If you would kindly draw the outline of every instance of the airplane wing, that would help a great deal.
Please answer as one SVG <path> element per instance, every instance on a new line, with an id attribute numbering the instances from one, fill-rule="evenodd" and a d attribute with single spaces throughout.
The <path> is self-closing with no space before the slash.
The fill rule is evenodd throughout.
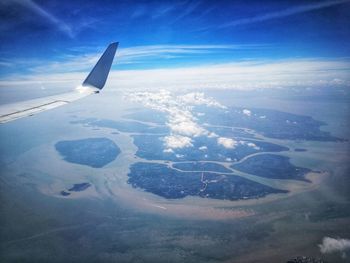
<path id="1" fill-rule="evenodd" d="M 109 45 L 90 73 L 84 81 L 81 86 L 74 91 L 68 93 L 36 99 L 19 102 L 11 104 L 0 105 L 0 124 L 36 114 L 43 111 L 58 107 L 92 94 L 97 93 L 104 87 L 116 52 L 118 45 L 118 41 Z"/>

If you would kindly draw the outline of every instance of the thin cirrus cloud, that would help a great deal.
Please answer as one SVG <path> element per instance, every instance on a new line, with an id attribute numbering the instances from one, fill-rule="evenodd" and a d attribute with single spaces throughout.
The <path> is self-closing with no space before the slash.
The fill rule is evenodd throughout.
<path id="1" fill-rule="evenodd" d="M 62 32 L 66 35 L 71 38 L 75 38 L 75 34 L 71 26 L 66 23 L 60 19 L 31 0 L 16 0 L 15 2 L 22 5 L 41 17 L 45 19 L 50 23 L 55 26 L 58 30 Z"/>
<path id="2" fill-rule="evenodd" d="M 337 1 L 326 1 L 322 2 L 303 5 L 298 6 L 289 8 L 282 10 L 267 13 L 251 17 L 234 20 L 230 22 L 221 25 L 219 28 L 224 28 L 250 24 L 262 22 L 274 19 L 282 18 L 303 13 L 312 11 L 324 8 L 349 2 L 349 0 L 339 0 Z"/>
<path id="3" fill-rule="evenodd" d="M 262 44 L 260 45 L 247 44 L 245 45 L 160 45 L 138 46 L 120 49 L 117 54 L 117 63 L 120 64 L 136 63 L 144 61 L 146 59 L 158 58 L 163 59 L 180 57 L 185 56 L 189 56 L 199 54 L 205 54 L 224 51 L 232 50 L 255 49 L 261 49 L 266 47 L 267 45 Z"/>
<path id="4" fill-rule="evenodd" d="M 46 9 L 42 7 L 38 4 L 31 0 L 14 0 L 5 4 L 10 5 L 19 5 L 29 11 L 33 13 L 40 18 L 47 24 L 52 26 L 60 32 L 72 39 L 76 37 L 79 32 L 85 28 L 93 27 L 97 20 L 90 17 L 80 17 L 78 22 L 75 23 L 74 26 L 66 22 Z M 34 20 L 38 21 L 39 19 Z"/>
<path id="5" fill-rule="evenodd" d="M 185 57 L 189 59 L 197 55 L 204 54 L 216 54 L 234 50 L 253 49 L 261 49 L 266 48 L 266 45 L 252 45 L 246 44 L 248 45 L 159 45 L 137 46 L 118 49 L 114 63 L 118 65 L 143 64 L 146 66 L 150 64 L 149 61 L 162 61 Z M 43 61 L 26 59 L 14 58 L 10 60 L 0 60 L 0 66 L 16 69 L 22 66 L 31 73 L 58 73 L 87 70 L 91 68 L 97 61 L 105 47 L 100 47 L 101 52 L 81 55 L 64 55 L 58 58 L 54 61 L 47 62 Z"/>

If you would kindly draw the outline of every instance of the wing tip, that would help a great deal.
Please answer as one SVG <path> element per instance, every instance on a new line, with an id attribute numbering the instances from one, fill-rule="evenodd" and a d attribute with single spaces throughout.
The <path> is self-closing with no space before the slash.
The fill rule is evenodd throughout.
<path id="1" fill-rule="evenodd" d="M 100 58 L 83 83 L 82 86 L 89 86 L 102 90 L 105 84 L 110 70 L 114 59 L 117 48 L 118 48 L 119 42 L 112 42 L 112 43 L 108 45 L 108 46 Z"/>
<path id="2" fill-rule="evenodd" d="M 113 42 L 109 44 L 109 46 L 113 46 L 118 47 L 119 43 L 118 41 L 114 42 Z"/>

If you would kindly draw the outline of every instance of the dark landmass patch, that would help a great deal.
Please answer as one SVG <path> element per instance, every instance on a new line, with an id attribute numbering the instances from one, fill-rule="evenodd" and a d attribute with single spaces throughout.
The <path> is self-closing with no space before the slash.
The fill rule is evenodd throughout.
<path id="1" fill-rule="evenodd" d="M 301 148 L 295 148 L 294 151 L 297 152 L 305 152 L 308 150 Z"/>
<path id="2" fill-rule="evenodd" d="M 59 193 L 63 196 L 69 196 L 70 194 L 70 193 L 63 190 Z"/>
<path id="3" fill-rule="evenodd" d="M 189 147 L 178 149 L 173 149 L 174 152 L 163 152 L 164 148 L 164 144 L 163 137 L 154 135 L 134 135 L 134 144 L 138 147 L 137 156 L 149 160 L 187 161 L 228 161 L 239 160 L 251 154 L 261 152 L 279 152 L 288 150 L 288 148 L 283 146 L 266 142 L 245 140 L 247 143 L 251 142 L 258 146 L 258 149 L 249 146 L 245 144 L 239 144 L 233 149 L 229 149 L 217 144 L 217 138 L 209 138 L 205 136 L 197 137 L 193 138 L 193 147 Z M 207 146 L 207 150 L 199 150 L 203 146 Z"/>
<path id="4" fill-rule="evenodd" d="M 117 121 L 105 119 L 97 119 L 89 118 L 83 120 L 77 121 L 73 121 L 70 123 L 77 124 L 85 124 L 94 127 L 94 126 L 115 129 L 121 132 L 136 133 L 140 133 L 161 134 L 168 134 L 169 132 L 169 128 L 165 126 L 153 126 L 138 122 L 134 121 Z"/>
<path id="5" fill-rule="evenodd" d="M 205 162 L 189 162 L 187 163 L 177 163 L 173 164 L 173 168 L 176 168 L 185 171 L 210 171 L 215 172 L 232 173 L 232 171 L 221 165 L 215 163 Z"/>
<path id="6" fill-rule="evenodd" d="M 113 161 L 120 154 L 120 150 L 118 146 L 111 140 L 107 138 L 90 138 L 86 139 L 66 141 L 61 141 L 55 144 L 56 150 L 63 156 L 66 161 L 73 163 L 85 165 L 96 168 L 100 168 Z"/>
<path id="7" fill-rule="evenodd" d="M 303 176 L 312 170 L 306 168 L 294 166 L 294 165 L 290 163 L 290 158 L 283 156 L 271 154 L 262 154 L 260 155 L 252 156 L 241 163 L 235 164 L 230 167 L 240 171 L 259 176 L 267 178 L 276 179 L 289 179 L 306 181 L 310 182 Z"/>
<path id="8" fill-rule="evenodd" d="M 285 262 L 288 263 L 327 263 L 326 261 L 320 258 L 316 258 L 307 256 L 297 256 L 297 257 L 290 259 L 287 261 Z"/>
<path id="9" fill-rule="evenodd" d="M 68 191 L 83 191 L 90 187 L 92 185 L 89 183 L 80 183 L 78 184 L 74 184 L 72 188 L 68 189 Z"/>
<path id="10" fill-rule="evenodd" d="M 194 112 L 205 112 L 205 114 L 197 117 L 202 123 L 207 123 L 213 125 L 219 125 L 233 127 L 242 127 L 252 129 L 262 134 L 267 137 L 272 138 L 294 140 L 332 141 L 343 141 L 345 140 L 333 136 L 328 132 L 320 130 L 320 127 L 326 125 L 326 123 L 321 121 L 316 120 L 309 116 L 298 115 L 290 113 L 267 109 L 249 108 L 251 113 L 250 116 L 243 114 L 244 108 L 235 107 L 231 107 L 228 109 L 221 109 L 198 106 L 194 108 Z"/>
<path id="11" fill-rule="evenodd" d="M 205 172 L 182 172 L 169 168 L 165 164 L 141 163 L 142 162 L 131 165 L 128 182 L 135 188 L 140 188 L 152 193 L 168 199 L 176 199 L 183 198 L 187 196 L 197 196 L 205 198 L 235 200 L 244 199 L 259 198 L 274 193 L 285 193 L 289 191 L 277 189 L 233 175 L 221 175 Z"/>
<path id="12" fill-rule="evenodd" d="M 155 123 L 160 124 L 164 124 L 167 122 L 167 118 L 166 114 L 159 111 L 148 109 L 142 109 L 122 116 L 125 118 L 130 119 L 147 122 Z"/>

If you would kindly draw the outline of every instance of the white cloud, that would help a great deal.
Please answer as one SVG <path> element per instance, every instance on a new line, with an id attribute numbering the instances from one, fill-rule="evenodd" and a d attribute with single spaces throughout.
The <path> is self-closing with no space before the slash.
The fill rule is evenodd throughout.
<path id="1" fill-rule="evenodd" d="M 321 244 L 318 245 L 320 249 L 321 253 L 325 254 L 326 253 L 334 253 L 338 252 L 345 253 L 345 251 L 350 249 L 350 240 L 348 239 L 334 238 L 328 237 L 324 237 Z M 342 255 L 345 256 L 345 254 Z"/>
<path id="2" fill-rule="evenodd" d="M 179 96 L 172 95 L 169 91 L 163 90 L 159 92 L 136 92 L 125 95 L 125 96 L 133 101 L 140 103 L 147 107 L 166 113 L 168 119 L 166 123 L 171 132 L 172 136 L 165 137 L 165 146 L 167 151 L 172 148 L 193 147 L 191 138 L 200 136 L 217 137 L 217 135 L 208 131 L 197 123 L 197 119 L 191 112 L 192 107 L 195 105 L 204 105 L 214 107 L 224 107 L 213 99 L 205 97 L 203 93 L 191 93 Z"/>
<path id="3" fill-rule="evenodd" d="M 255 144 L 251 142 L 247 142 L 249 143 L 245 143 L 246 145 L 255 149 L 256 150 L 260 150 L 260 147 L 259 147 Z"/>
<path id="4" fill-rule="evenodd" d="M 204 93 L 200 92 L 190 92 L 192 93 L 188 93 L 179 97 L 180 100 L 187 104 L 192 105 L 205 105 L 211 107 L 212 107 L 227 108 L 218 102 L 212 98 L 208 97 L 205 97 Z"/>
<path id="5" fill-rule="evenodd" d="M 110 74 L 109 84 L 117 89 L 139 89 L 151 91 L 162 89 L 181 91 L 182 90 L 229 89 L 251 90 L 258 89 L 274 88 L 309 87 L 350 86 L 350 62 L 345 59 L 290 59 L 288 60 L 268 61 L 260 60 L 239 62 L 186 68 L 114 71 Z"/>
<path id="6" fill-rule="evenodd" d="M 217 143 L 220 145 L 224 146 L 225 148 L 234 149 L 238 144 L 238 142 L 230 138 L 220 137 L 217 139 Z"/>
<path id="7" fill-rule="evenodd" d="M 350 88 L 350 62 L 346 59 L 304 58 L 306 59 L 270 60 L 253 60 L 230 63 L 183 68 L 136 70 L 111 70 L 107 84 L 109 89 L 126 90 L 158 91 L 162 89 L 179 91 L 183 90 L 234 89 L 251 90 L 263 88 L 313 87 L 345 86 Z M 0 85 L 5 86 L 25 85 L 31 82 L 42 82 L 55 81 L 59 83 L 72 77 L 75 82 L 82 82 L 90 70 L 101 54 L 100 52 L 81 56 L 69 56 L 63 57 L 62 61 L 51 62 L 22 60 L 13 58 L 10 63 L 6 60 L 4 65 L 29 68 L 33 71 L 33 75 L 15 75 L 4 78 L 0 81 Z M 200 95 L 189 95 L 189 97 L 184 97 L 183 100 L 201 99 Z M 87 71 L 84 73 L 79 72 L 61 74 L 70 71 Z M 116 58 L 115 63 L 120 64 L 120 59 Z M 104 47 L 100 49 L 102 53 Z M 118 50 L 117 54 L 122 51 Z"/>
<path id="8" fill-rule="evenodd" d="M 191 138 L 183 136 L 177 135 L 170 135 L 172 136 L 168 136 L 164 137 L 164 144 L 167 149 L 168 152 L 172 149 L 180 148 L 191 147 L 193 146 Z"/>
<path id="9" fill-rule="evenodd" d="M 245 115 L 250 116 L 251 116 L 251 111 L 247 109 L 243 109 L 242 113 Z"/>
<path id="10" fill-rule="evenodd" d="M 168 124 L 173 132 L 179 134 L 188 136 L 193 137 L 197 137 L 202 135 L 206 135 L 208 132 L 196 123 L 192 121 L 182 121 L 176 120 L 173 122 Z"/>
<path id="11" fill-rule="evenodd" d="M 253 45 L 249 44 L 245 45 L 234 45 L 229 45 L 159 45 L 137 46 L 132 47 L 122 48 L 117 53 L 117 59 L 118 63 L 124 64 L 137 63 L 143 63 L 151 59 L 169 59 L 187 56 L 202 54 L 206 54 L 222 52 L 227 52 L 227 50 L 235 50 L 254 49 L 266 47 L 263 45 Z"/>
<path id="12" fill-rule="evenodd" d="M 147 107 L 166 113 L 168 119 L 166 123 L 170 130 L 171 136 L 164 137 L 164 144 L 165 148 L 164 152 L 171 152 L 172 149 L 188 147 L 193 147 L 192 138 L 200 136 L 205 136 L 209 138 L 217 138 L 217 144 L 229 149 L 233 149 L 239 145 L 245 145 L 259 151 L 260 149 L 254 142 L 238 141 L 231 138 L 219 137 L 215 132 L 210 132 L 197 123 L 197 120 L 191 112 L 192 106 L 197 105 L 204 105 L 213 107 L 226 108 L 217 102 L 212 98 L 205 97 L 203 93 L 194 93 L 194 92 L 179 96 L 172 95 L 169 91 L 162 90 L 158 92 L 134 92 L 125 96 L 135 102 L 141 103 Z M 244 109 L 242 113 L 250 116 L 252 111 Z M 202 151 L 207 150 L 207 146 L 202 146 L 198 149 Z"/>
<path id="13" fill-rule="evenodd" d="M 168 148 L 166 149 L 164 149 L 163 152 L 166 153 L 174 153 L 174 151 L 172 149 Z"/>
<path id="14" fill-rule="evenodd" d="M 208 138 L 212 138 L 219 137 L 216 133 L 212 132 L 211 131 L 208 135 Z"/>

